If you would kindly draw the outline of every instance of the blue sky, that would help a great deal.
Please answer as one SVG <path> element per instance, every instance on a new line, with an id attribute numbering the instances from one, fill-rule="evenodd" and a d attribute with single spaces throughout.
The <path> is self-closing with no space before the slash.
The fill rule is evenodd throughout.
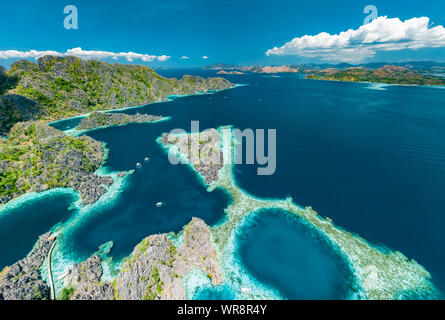
<path id="1" fill-rule="evenodd" d="M 418 1 L 357 0 L 325 1 L 315 0 L 311 1 L 281 0 L 268 1 L 252 0 L 184 0 L 82 1 L 35 1 L 15 0 L 1 3 L 2 17 L 0 21 L 0 51 L 15 50 L 26 52 L 30 50 L 65 52 L 69 49 L 80 47 L 84 50 L 96 50 L 110 52 L 132 52 L 158 56 L 167 55 L 169 59 L 148 61 L 136 59 L 132 62 L 162 67 L 192 67 L 221 62 L 245 65 L 258 64 L 278 64 L 324 62 L 326 57 L 301 53 L 307 51 L 290 52 L 285 47 L 282 54 L 265 55 L 266 51 L 276 47 L 281 47 L 287 42 L 305 35 L 316 35 L 321 32 L 336 34 L 349 29 L 358 29 L 363 23 L 365 6 L 371 4 L 377 7 L 379 16 L 398 18 L 402 21 L 416 17 L 429 17 L 429 26 L 445 25 L 445 1 L 430 0 Z M 377 61 L 432 60 L 445 61 L 445 46 L 432 48 L 434 41 L 418 49 L 376 50 L 373 55 L 366 54 L 359 58 L 361 62 Z M 71 4 L 78 8 L 79 30 L 67 30 L 63 27 L 64 7 Z M 0 65 L 8 66 L 16 58 L 0 59 Z M 334 59 L 343 55 L 341 51 L 339 55 L 330 54 L 331 62 L 341 62 Z M 124 58 L 118 58 L 118 62 L 130 62 Z M 190 59 L 179 59 L 185 55 Z"/>

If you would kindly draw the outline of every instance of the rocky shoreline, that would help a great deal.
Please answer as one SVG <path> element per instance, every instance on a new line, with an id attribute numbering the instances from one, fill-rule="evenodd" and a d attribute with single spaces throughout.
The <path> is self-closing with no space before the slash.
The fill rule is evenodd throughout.
<path id="1" fill-rule="evenodd" d="M 19 122 L 11 130 L 8 138 L 0 141 L 0 204 L 4 204 L 17 197 L 29 192 L 40 192 L 56 188 L 70 188 L 79 192 L 82 203 L 85 205 L 95 203 L 113 182 L 112 176 L 99 176 L 93 173 L 100 167 L 104 153 L 101 143 L 87 136 L 75 137 L 66 136 L 63 132 L 37 121 Z"/>
<path id="2" fill-rule="evenodd" d="M 164 117 L 145 114 L 141 114 L 137 113 L 134 115 L 130 115 L 123 113 L 111 113 L 97 112 L 97 111 L 92 113 L 87 117 L 82 119 L 80 123 L 77 125 L 76 130 L 88 130 L 108 126 L 117 126 L 126 124 L 131 123 L 146 123 L 153 122 L 165 119 Z"/>
<path id="3" fill-rule="evenodd" d="M 245 74 L 245 73 L 238 71 L 229 71 L 221 70 L 217 72 L 217 74 L 230 75 L 240 75 Z"/>

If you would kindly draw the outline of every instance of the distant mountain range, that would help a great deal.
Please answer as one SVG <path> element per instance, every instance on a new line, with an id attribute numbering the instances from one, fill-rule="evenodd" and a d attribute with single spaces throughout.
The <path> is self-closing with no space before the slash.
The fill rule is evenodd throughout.
<path id="1" fill-rule="evenodd" d="M 346 63 L 334 64 L 307 64 L 295 65 L 261 66 L 257 65 L 249 66 L 239 66 L 228 64 L 215 64 L 204 67 L 205 70 L 219 70 L 218 74 L 266 73 L 268 74 L 281 73 L 300 73 L 305 74 L 306 78 L 325 80 L 373 82 L 396 84 L 427 85 L 445 85 L 445 62 L 421 61 L 410 61 L 393 63 L 379 62 L 354 65 Z"/>
<path id="2" fill-rule="evenodd" d="M 266 68 L 273 68 L 277 69 L 277 72 L 295 72 L 294 69 L 304 73 L 305 70 L 334 68 L 337 69 L 346 69 L 354 67 L 364 67 L 370 69 L 377 69 L 387 65 L 391 65 L 395 66 L 404 67 L 411 70 L 428 73 L 441 73 L 445 74 L 445 62 L 425 61 L 409 61 L 405 62 L 376 62 L 360 64 L 355 64 L 355 65 L 347 63 L 331 64 L 326 63 L 320 64 L 305 64 L 283 65 L 277 65 L 269 66 L 261 65 L 243 66 L 221 63 L 213 64 L 203 67 L 203 70 L 236 70 L 252 72 L 260 72 L 269 73 L 263 70 Z M 288 68 L 293 70 L 287 71 L 278 71 L 278 68 Z"/>
<path id="3" fill-rule="evenodd" d="M 405 67 L 392 65 L 385 65 L 376 69 L 372 69 L 364 67 L 352 67 L 345 69 L 328 68 L 310 71 L 306 73 L 306 78 L 311 79 L 358 82 L 375 82 L 393 84 L 418 85 L 445 85 L 445 78 L 435 76 L 417 71 L 411 70 Z"/>

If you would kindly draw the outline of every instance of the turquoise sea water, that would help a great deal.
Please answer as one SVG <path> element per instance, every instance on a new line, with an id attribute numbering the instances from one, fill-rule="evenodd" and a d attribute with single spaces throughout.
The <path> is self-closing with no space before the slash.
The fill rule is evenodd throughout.
<path id="1" fill-rule="evenodd" d="M 425 87 L 386 86 L 377 90 L 368 84 L 318 81 L 301 79 L 300 75 L 285 75 L 275 78 L 258 75 L 227 75 L 228 80 L 249 85 L 213 94 L 179 98 L 172 102 L 160 103 L 124 111 L 131 114 L 138 112 L 172 117 L 169 121 L 152 124 L 134 124 L 91 131 L 88 135 L 105 142 L 110 151 L 106 166 L 109 171 L 133 170 L 137 161 L 143 165 L 125 181 L 125 188 L 110 205 L 92 210 L 80 224 L 66 226 L 60 250 L 75 260 L 83 259 L 97 250 L 98 246 L 108 241 L 114 241 L 110 255 L 118 259 L 130 253 L 133 247 L 147 235 L 160 232 L 177 231 L 194 216 L 202 217 L 208 224 L 214 224 L 224 217 L 224 209 L 230 201 L 223 191 L 207 192 L 201 182 L 187 166 L 171 166 L 165 153 L 154 141 L 161 133 L 178 127 L 190 131 L 190 120 L 199 120 L 201 129 L 229 125 L 242 129 L 277 128 L 277 172 L 271 176 L 256 176 L 256 165 L 236 165 L 235 180 L 245 190 L 258 197 L 279 198 L 290 196 L 301 206 L 310 205 L 323 216 L 329 216 L 336 224 L 373 242 L 399 251 L 423 265 L 433 276 L 433 283 L 445 292 L 445 238 L 441 235 L 445 224 L 445 90 Z M 291 298 L 338 298 L 342 296 L 344 280 L 340 260 L 296 222 L 267 215 L 247 231 L 240 244 L 240 257 L 251 274 Z M 0 267 L 11 263 L 28 252 L 39 235 L 57 223 L 65 221 L 77 213 L 78 209 L 68 210 L 71 204 L 69 199 L 47 198 L 13 210 L 14 215 L 0 215 L 0 226 Z M 267 239 L 276 236 L 281 248 L 296 247 L 288 261 L 281 257 L 261 264 L 269 250 L 261 250 L 267 243 Z M 204 290 L 197 295 L 203 299 L 219 298 L 222 290 Z M 76 125 L 80 118 L 54 123 L 58 129 L 69 129 Z M 167 76 L 178 76 L 184 71 L 161 71 Z M 187 72 L 207 76 L 215 73 L 187 70 Z M 305 286 L 311 289 L 303 294 L 298 289 Z M 154 206 L 159 200 L 166 204 L 160 208 Z M 259 266 L 277 271 L 268 273 Z M 306 263 L 301 264 L 298 257 L 306 258 Z M 283 277 L 277 272 L 281 264 Z M 27 234 L 18 242 L 19 234 Z M 309 274 L 314 269 L 319 275 Z M 151 161 L 143 162 L 147 155 Z"/>
<path id="2" fill-rule="evenodd" d="M 235 294 L 231 288 L 225 285 L 218 285 L 220 286 L 208 287 L 204 288 L 197 292 L 193 297 L 194 300 L 231 300 L 235 299 Z"/>

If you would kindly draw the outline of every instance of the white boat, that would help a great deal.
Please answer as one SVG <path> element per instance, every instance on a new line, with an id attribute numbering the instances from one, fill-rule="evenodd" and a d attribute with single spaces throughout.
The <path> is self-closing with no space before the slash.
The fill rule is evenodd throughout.
<path id="1" fill-rule="evenodd" d="M 145 157 L 144 160 L 146 162 L 150 161 L 149 160 L 149 157 Z"/>
<path id="2" fill-rule="evenodd" d="M 163 205 L 163 203 L 162 202 L 158 202 L 154 205 L 156 205 L 156 207 L 162 207 Z"/>
<path id="3" fill-rule="evenodd" d="M 143 166 L 139 163 L 140 162 L 136 163 L 136 168 L 140 168 Z"/>

